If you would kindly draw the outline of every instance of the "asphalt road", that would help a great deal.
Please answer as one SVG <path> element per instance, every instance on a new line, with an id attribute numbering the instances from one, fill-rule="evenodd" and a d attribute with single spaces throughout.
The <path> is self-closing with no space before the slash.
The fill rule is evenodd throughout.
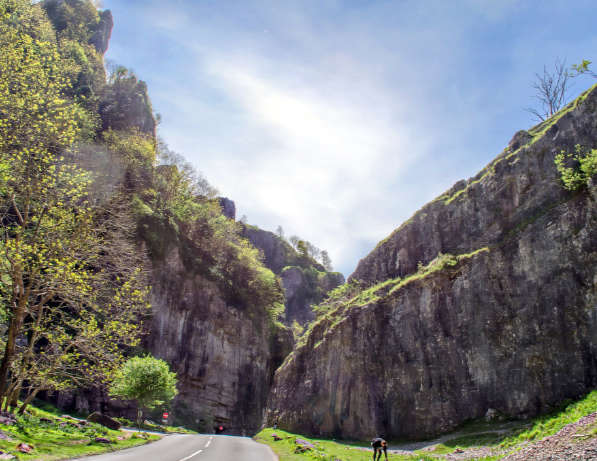
<path id="1" fill-rule="evenodd" d="M 276 461 L 276 458 L 268 447 L 258 443 L 247 437 L 175 434 L 165 436 L 159 441 L 138 447 L 123 450 L 111 453 L 81 458 L 71 461 L 189 461 Z"/>

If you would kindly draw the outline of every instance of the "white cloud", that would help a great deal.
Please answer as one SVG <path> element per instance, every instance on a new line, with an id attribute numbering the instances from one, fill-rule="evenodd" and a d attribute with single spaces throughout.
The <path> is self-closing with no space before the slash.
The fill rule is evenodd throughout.
<path id="1" fill-rule="evenodd" d="M 248 215 L 251 222 L 256 218 L 269 223 L 272 230 L 276 223 L 328 250 L 339 267 L 345 270 L 354 260 L 350 247 L 355 240 L 364 239 L 374 241 L 385 235 L 379 231 L 388 217 L 381 214 L 378 207 L 394 179 L 413 158 L 413 151 L 406 149 L 407 135 L 372 107 L 365 107 L 330 96 L 311 82 L 288 82 L 293 72 L 278 72 L 277 77 L 258 75 L 254 67 L 241 62 L 215 60 L 209 64 L 209 71 L 218 86 L 246 115 L 251 127 L 274 141 L 260 152 L 248 151 L 239 157 L 248 158 L 246 171 L 231 174 L 228 167 L 214 181 L 237 201 L 239 208 Z M 352 91 L 358 91 L 360 87 L 353 85 Z"/>
<path id="2" fill-rule="evenodd" d="M 116 26 L 112 51 L 118 61 L 133 67 L 148 82 L 155 109 L 163 114 L 161 133 L 169 144 L 192 161 L 221 192 L 236 201 L 239 214 L 247 214 L 250 222 L 271 231 L 280 223 L 288 234 L 295 233 L 330 251 L 336 266 L 348 275 L 362 256 L 417 209 L 460 178 L 472 176 L 505 146 L 511 135 L 529 121 L 522 109 L 529 101 L 528 84 L 534 72 L 557 56 L 570 56 L 571 62 L 590 57 L 596 40 L 584 31 L 589 30 L 591 14 L 577 15 L 569 5 L 554 0 L 531 6 L 519 0 L 476 0 L 412 2 L 348 2 L 330 1 L 270 2 L 266 0 L 218 2 L 105 0 L 106 7 L 114 9 Z M 589 0 L 576 2 L 585 13 L 593 8 Z M 119 27 L 129 29 L 120 38 Z"/>

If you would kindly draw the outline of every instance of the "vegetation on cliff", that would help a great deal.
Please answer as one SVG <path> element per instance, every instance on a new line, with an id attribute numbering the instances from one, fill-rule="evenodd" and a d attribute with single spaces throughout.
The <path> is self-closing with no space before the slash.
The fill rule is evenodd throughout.
<path id="1" fill-rule="evenodd" d="M 145 84 L 124 67 L 117 67 L 106 77 L 103 58 L 111 28 L 111 15 L 100 11 L 88 0 L 43 1 L 7 0 L 0 3 L 0 205 L 2 232 L 0 239 L 0 298 L 2 363 L 0 367 L 0 400 L 5 408 L 16 406 L 19 396 L 25 397 L 21 412 L 40 391 L 65 390 L 108 381 L 127 356 L 138 351 L 149 304 L 151 263 L 160 260 L 165 235 L 187 249 L 185 263 L 216 283 L 231 306 L 269 316 L 273 330 L 280 327 L 277 319 L 284 311 L 284 295 L 278 278 L 262 264 L 260 253 L 242 237 L 240 225 L 222 215 L 210 185 L 185 162 L 155 138 L 156 124 Z"/>

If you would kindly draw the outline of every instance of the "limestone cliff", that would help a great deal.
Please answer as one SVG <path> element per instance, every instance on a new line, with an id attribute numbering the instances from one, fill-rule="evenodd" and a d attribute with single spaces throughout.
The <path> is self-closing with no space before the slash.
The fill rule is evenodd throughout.
<path id="1" fill-rule="evenodd" d="M 597 192 L 594 181 L 577 193 L 564 190 L 554 163 L 555 155 L 578 144 L 594 148 L 597 144 L 597 90 L 593 88 L 551 119 L 527 132 L 519 132 L 500 156 L 474 178 L 459 183 L 418 212 L 362 260 L 345 288 L 347 296 L 316 322 L 277 372 L 266 419 L 287 430 L 364 439 L 380 432 L 389 438 L 418 438 L 448 430 L 470 419 L 482 417 L 491 408 L 512 417 L 526 417 L 546 411 L 566 398 L 574 398 L 597 386 Z"/>
<path id="2" fill-rule="evenodd" d="M 254 226 L 244 226 L 243 235 L 257 248 L 263 252 L 265 266 L 280 276 L 285 293 L 285 302 L 286 310 L 284 323 L 291 325 L 295 320 L 303 326 L 315 318 L 312 306 L 320 303 L 331 290 L 344 283 L 344 276 L 337 272 L 329 272 L 320 264 L 311 258 L 299 255 L 290 244 L 272 232 L 266 231 Z"/>
<path id="3" fill-rule="evenodd" d="M 223 425 L 228 433 L 253 433 L 259 428 L 274 372 L 293 346 L 290 331 L 274 325 L 265 311 L 232 302 L 218 284 L 211 280 L 195 262 L 202 254 L 185 235 L 178 235 L 166 226 L 161 226 L 153 220 L 143 221 L 141 227 L 144 240 L 160 238 L 160 250 L 152 252 L 152 316 L 147 345 L 152 354 L 167 361 L 178 376 L 180 393 L 175 399 L 172 412 L 176 424 L 182 424 L 210 433 L 215 425 Z"/>
<path id="4" fill-rule="evenodd" d="M 152 314 L 142 327 L 145 335 L 142 349 L 128 351 L 131 355 L 150 353 L 167 361 L 178 376 L 178 394 L 171 412 L 174 423 L 209 432 L 217 425 L 223 425 L 229 433 L 253 432 L 259 428 L 274 372 L 291 349 L 293 339 L 290 330 L 276 320 L 283 307 L 283 290 L 277 278 L 259 262 L 258 253 L 239 236 L 240 226 L 222 217 L 215 202 L 203 195 L 198 184 L 191 185 L 195 177 L 189 166 L 172 157 L 171 163 L 156 165 L 156 124 L 146 84 L 125 68 L 118 68 L 106 79 L 102 55 L 108 46 L 113 21 L 110 11 L 99 12 L 89 0 L 45 0 L 43 4 L 60 42 L 69 44 L 81 51 L 81 63 L 73 67 L 73 98 L 86 93 L 84 101 L 101 122 L 97 127 L 96 142 L 86 146 L 86 164 L 81 154 L 81 164 L 102 178 L 95 184 L 98 196 L 107 203 L 113 195 L 118 195 L 120 204 L 137 224 L 136 242 L 141 253 L 147 251 L 148 258 L 140 269 L 150 273 Z M 53 397 L 60 407 L 83 412 L 100 411 L 114 415 L 135 418 L 134 403 L 110 400 L 103 385 L 88 389 L 73 389 Z M 233 201 L 222 199 L 226 214 L 234 219 Z M 100 66 L 88 67 L 81 65 L 90 60 Z"/>

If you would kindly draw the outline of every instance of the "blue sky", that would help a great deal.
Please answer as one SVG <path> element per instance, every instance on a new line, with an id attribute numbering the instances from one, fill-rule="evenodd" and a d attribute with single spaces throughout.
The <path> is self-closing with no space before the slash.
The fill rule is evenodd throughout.
<path id="1" fill-rule="evenodd" d="M 103 6 L 113 11 L 115 26 L 107 58 L 132 69 L 148 84 L 155 111 L 163 116 L 159 132 L 172 149 L 184 155 L 223 195 L 235 200 L 238 216 L 246 215 L 250 223 L 272 231 L 281 224 L 287 235 L 295 234 L 330 252 L 335 268 L 348 276 L 362 257 L 420 207 L 450 187 L 456 180 L 473 176 L 505 147 L 515 132 L 535 124 L 524 108 L 533 105 L 533 76 L 558 57 L 573 65 L 584 58 L 597 61 L 596 4 L 595 0 L 460 0 L 330 1 L 103 0 Z M 572 98 L 593 83 L 588 78 L 577 78 L 570 94 Z"/>

